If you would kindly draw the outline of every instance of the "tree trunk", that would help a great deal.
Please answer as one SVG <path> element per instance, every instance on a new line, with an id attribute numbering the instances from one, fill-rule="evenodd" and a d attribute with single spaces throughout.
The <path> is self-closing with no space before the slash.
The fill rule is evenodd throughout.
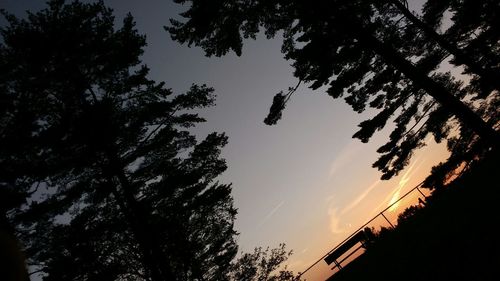
<path id="1" fill-rule="evenodd" d="M 30 281 L 26 265 L 25 257 L 17 239 L 16 239 L 13 228 L 8 221 L 7 216 L 4 210 L 0 210 L 1 213 L 0 218 L 0 277 L 6 281 Z"/>
<path id="2" fill-rule="evenodd" d="M 395 49 L 389 44 L 382 42 L 378 39 L 365 27 L 358 24 L 357 29 L 358 39 L 363 42 L 366 47 L 371 49 L 385 60 L 388 64 L 393 66 L 414 82 L 415 86 L 419 87 L 424 90 L 445 108 L 459 119 L 465 125 L 470 128 L 493 147 L 497 147 L 500 142 L 500 133 L 490 126 L 478 115 L 459 99 L 451 93 L 445 87 L 428 76 L 406 59 Z"/>
<path id="3" fill-rule="evenodd" d="M 449 53 L 454 56 L 456 63 L 465 65 L 472 73 L 474 73 L 479 76 L 482 83 L 486 83 L 492 85 L 495 89 L 500 90 L 500 74 L 490 69 L 484 68 L 473 59 L 447 40 L 441 35 L 436 32 L 435 30 L 415 16 L 400 0 L 389 0 L 406 18 L 426 34 L 429 38 L 433 40 Z"/>
<path id="4" fill-rule="evenodd" d="M 146 268 L 150 270 L 151 278 L 154 281 L 165 281 L 176 280 L 164 256 L 161 252 L 156 234 L 151 228 L 147 221 L 147 215 L 136 200 L 129 181 L 125 174 L 122 166 L 113 152 L 108 152 L 108 156 L 110 160 L 111 174 L 118 179 L 121 187 L 120 191 L 116 190 L 115 196 L 118 196 L 117 200 L 121 200 L 121 206 L 122 204 L 127 217 L 128 217 L 128 221 L 143 253 L 144 257 L 144 261 Z"/>

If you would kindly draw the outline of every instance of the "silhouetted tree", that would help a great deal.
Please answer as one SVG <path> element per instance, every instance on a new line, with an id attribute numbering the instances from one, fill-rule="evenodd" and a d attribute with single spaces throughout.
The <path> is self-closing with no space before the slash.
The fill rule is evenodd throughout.
<path id="1" fill-rule="evenodd" d="M 417 36 L 424 38 L 423 44 L 430 48 L 434 48 L 438 47 L 444 50 L 443 54 L 450 55 L 454 56 L 450 63 L 455 65 L 465 66 L 465 73 L 475 75 L 474 79 L 481 80 L 483 85 L 491 89 L 481 92 L 488 93 L 493 88 L 500 89 L 500 83 L 495 77 L 499 76 L 498 68 L 493 67 L 477 60 L 486 53 L 493 53 L 489 47 L 483 48 L 482 54 L 478 56 L 478 52 L 474 53 L 462 48 L 465 42 L 464 38 L 470 39 L 471 33 L 476 32 L 484 33 L 485 30 L 493 28 L 491 25 L 498 21 L 498 15 L 494 12 L 500 8 L 497 1 L 484 1 L 479 4 L 473 1 L 443 1 L 429 0 L 425 2 L 424 9 L 424 15 L 421 17 L 411 12 L 408 8 L 408 1 L 404 0 L 387 0 L 389 4 L 394 6 L 397 10 L 413 27 L 417 29 Z M 446 11 L 455 13 L 450 22 L 443 23 L 443 17 Z M 491 35 L 498 38 L 498 35 L 495 35 L 489 30 L 487 35 L 489 43 L 495 44 L 495 39 Z M 453 24 L 454 28 L 443 28 L 443 25 Z M 456 37 L 456 34 L 463 39 L 459 40 L 454 40 L 450 37 Z M 443 34 L 439 33 L 442 28 L 448 30 Z M 459 19 L 466 15 L 466 22 Z M 455 33 L 460 30 L 461 34 Z"/>
<path id="2" fill-rule="evenodd" d="M 165 85 L 148 79 L 148 68 L 139 62 L 145 43 L 145 37 L 138 34 L 131 16 L 126 16 L 120 29 L 115 29 L 112 11 L 101 2 L 88 4 L 55 0 L 48 2 L 49 7 L 37 13 L 29 13 L 27 19 L 20 19 L 3 11 L 9 25 L 1 29 L 2 41 L 0 48 L 1 89 L 0 142 L 0 187 L 3 194 L 8 194 L 9 207 L 2 209 L 2 215 L 23 243 L 32 269 L 42 272 L 45 280 L 225 280 L 230 262 L 237 252 L 233 224 L 236 213 L 230 193 L 232 186 L 214 181 L 226 168 L 225 161 L 220 158 L 220 149 L 228 140 L 223 134 L 210 133 L 204 140 L 198 141 L 187 129 L 205 120 L 191 110 L 213 105 L 213 88 L 193 85 L 187 93 L 175 95 Z"/>
<path id="3" fill-rule="evenodd" d="M 415 218 L 414 217 L 418 215 L 422 208 L 422 207 L 417 205 L 414 205 L 407 207 L 402 213 L 398 215 L 397 223 L 399 227 L 401 224 L 410 223 L 408 222 Z"/>
<path id="4" fill-rule="evenodd" d="M 500 90 L 500 81 L 496 78 L 500 75 L 499 62 L 499 45 L 500 35 L 499 31 L 500 17 L 497 11 L 500 10 L 500 2 L 492 0 L 486 0 L 479 3 L 477 1 L 465 0 L 458 1 L 452 0 L 439 1 L 433 0 L 429 0 L 424 4 L 423 15 L 423 21 L 432 28 L 438 31 L 444 29 L 443 33 L 437 36 L 433 36 L 436 41 L 440 41 L 440 46 L 449 52 L 453 57 L 450 62 L 455 65 L 460 65 L 465 66 L 464 73 L 471 75 L 471 86 L 475 87 L 476 94 L 479 93 L 485 95 L 490 93 L 493 89 Z M 451 16 L 449 21 L 445 23 L 444 18 L 448 12 Z"/>
<path id="5" fill-rule="evenodd" d="M 312 4 L 308 1 L 213 1 L 209 2 L 193 0 L 175 2 L 191 4 L 188 10 L 181 14 L 187 21 L 171 20 L 171 26 L 167 28 L 175 41 L 201 46 L 207 54 L 221 56 L 232 50 L 240 56 L 244 38 L 255 38 L 262 26 L 268 39 L 283 31 L 283 43 L 282 50 L 286 59 L 292 60 L 295 70 L 294 75 L 302 81 L 311 83 L 310 87 L 315 89 L 328 84 L 327 93 L 335 98 L 343 97 L 357 112 L 363 112 L 367 106 L 380 110 L 374 117 L 361 123 L 361 128 L 354 136 L 366 143 L 374 132 L 384 128 L 389 119 L 394 118 L 397 127 L 391 134 L 389 142 L 377 150 L 384 155 L 373 165 L 383 172 L 382 179 L 387 179 L 398 173 L 408 163 L 413 151 L 425 144 L 425 137 L 432 133 L 437 141 L 448 138 L 457 123 L 481 137 L 484 147 L 496 146 L 500 139 L 492 121 L 484 111 L 473 109 L 475 104 L 467 102 L 469 92 L 449 74 L 435 72 L 450 52 L 459 60 L 478 75 L 485 75 L 484 80 L 488 81 L 487 75 L 473 66 L 471 57 L 455 50 L 453 44 L 443 45 L 443 37 L 419 18 L 412 17 L 407 8 L 397 0 L 377 1 L 319 1 Z M 280 93 L 276 96 L 266 123 L 273 124 L 279 119 L 288 97 Z M 488 99 L 483 106 L 494 109 L 494 104 Z M 491 74 L 492 68 L 481 65 L 481 69 Z M 483 97 L 489 94 L 476 94 Z"/>
<path id="6" fill-rule="evenodd" d="M 288 270 L 284 264 L 292 253 L 292 251 L 287 252 L 285 248 L 285 244 L 280 244 L 279 247 L 272 249 L 267 248 L 264 250 L 260 247 L 255 248 L 253 253 L 245 253 L 232 263 L 230 274 L 230 280 L 239 281 L 296 281 L 300 280 L 298 276 L 294 275 L 294 273 Z"/>
<path id="7" fill-rule="evenodd" d="M 481 1 L 480 3 L 466 0 L 462 1 L 438 1 L 430 0 L 425 3 L 423 11 L 423 20 L 430 26 L 435 29 L 447 44 L 439 44 L 442 48 L 448 50 L 445 45 L 456 46 L 456 50 L 449 52 L 452 56 L 449 61 L 451 65 L 463 66 L 463 73 L 468 75 L 469 82 L 463 90 L 475 106 L 477 112 L 497 131 L 500 127 L 500 113 L 497 108 L 500 103 L 499 82 L 497 78 L 500 74 L 499 62 L 500 52 L 500 33 L 498 27 L 500 22 L 500 18 L 497 12 L 500 8 L 500 3 L 496 1 Z M 448 142 L 448 147 L 451 152 L 449 159 L 434 168 L 431 175 L 426 181 L 426 186 L 437 187 L 442 186 L 458 170 L 468 167 L 471 161 L 482 159 L 489 153 L 488 146 L 483 143 L 470 128 L 461 128 L 459 135 L 451 137 Z M 430 44 L 424 44 L 427 49 L 431 48 Z M 451 15 L 449 19 L 444 19 L 447 15 Z"/>

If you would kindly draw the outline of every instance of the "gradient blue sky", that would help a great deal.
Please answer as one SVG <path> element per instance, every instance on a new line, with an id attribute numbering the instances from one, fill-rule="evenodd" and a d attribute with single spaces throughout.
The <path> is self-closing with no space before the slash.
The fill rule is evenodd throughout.
<path id="1" fill-rule="evenodd" d="M 380 173 L 370 166 L 378 157 L 375 151 L 387 138 L 388 130 L 377 133 L 369 144 L 363 144 L 358 140 L 351 139 L 359 122 L 370 116 L 369 112 L 361 115 L 353 112 L 342 100 L 334 100 L 321 90 L 312 91 L 305 86 L 300 87 L 289 103 L 282 118 L 275 127 L 265 126 L 263 121 L 271 104 L 274 94 L 296 84 L 289 62 L 284 60 L 280 51 L 281 43 L 279 39 L 267 40 L 262 36 L 255 41 L 245 41 L 242 57 L 238 57 L 233 54 L 220 58 L 206 58 L 200 48 L 189 48 L 172 41 L 163 26 L 183 8 L 166 0 L 151 0 L 135 1 L 105 0 L 106 4 L 114 9 L 118 20 L 130 11 L 135 18 L 139 32 L 147 35 L 148 45 L 142 60 L 152 69 L 150 77 L 158 81 L 164 81 L 176 92 L 184 92 L 193 83 L 204 83 L 215 88 L 217 95 L 217 106 L 202 112 L 208 122 L 194 130 L 201 137 L 212 131 L 226 132 L 229 137 L 229 144 L 223 149 L 223 156 L 227 161 L 229 167 L 220 180 L 233 183 L 233 194 L 238 212 L 236 227 L 240 234 L 238 239 L 241 251 L 251 251 L 256 246 L 276 246 L 282 241 L 295 252 L 290 261 L 291 268 L 298 271 L 302 270 L 325 253 L 380 210 L 386 207 L 391 198 L 403 193 L 421 181 L 429 171 L 431 166 L 445 159 L 447 155 L 443 145 L 430 145 L 417 153 L 410 166 L 397 177 L 389 181 L 379 181 Z M 1 0 L 0 7 L 18 15 L 23 15 L 24 10 L 37 10 L 43 7 L 45 1 L 29 0 Z M 421 0 L 409 1 L 413 8 L 421 5 Z"/>

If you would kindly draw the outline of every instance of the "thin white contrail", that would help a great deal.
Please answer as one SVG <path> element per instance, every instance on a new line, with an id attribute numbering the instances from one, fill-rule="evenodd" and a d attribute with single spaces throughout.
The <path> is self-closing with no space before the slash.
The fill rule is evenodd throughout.
<path id="1" fill-rule="evenodd" d="M 270 211 L 259 224 L 258 226 L 260 227 L 261 226 L 274 215 L 277 211 L 285 202 L 286 201 L 282 201 Z"/>

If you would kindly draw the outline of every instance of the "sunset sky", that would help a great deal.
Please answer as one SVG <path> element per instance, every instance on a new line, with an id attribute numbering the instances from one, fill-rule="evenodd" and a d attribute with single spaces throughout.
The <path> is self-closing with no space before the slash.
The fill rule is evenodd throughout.
<path id="1" fill-rule="evenodd" d="M 368 145 L 350 137 L 357 131 L 357 124 L 370 116 L 372 112 L 357 114 L 341 100 L 334 100 L 321 89 L 313 91 L 303 85 L 292 97 L 280 121 L 274 126 L 267 126 L 262 122 L 268 112 L 274 94 L 297 84 L 297 79 L 293 77 L 290 62 L 284 60 L 280 51 L 281 43 L 279 39 L 267 40 L 262 36 L 255 41 L 245 41 L 242 57 L 237 57 L 233 53 L 221 58 L 206 58 L 202 50 L 195 47 L 189 48 L 172 41 L 163 26 L 183 8 L 166 0 L 152 0 L 134 1 L 114 0 L 104 2 L 115 10 L 116 18 L 121 19 L 128 11 L 135 17 L 139 32 L 147 35 L 148 46 L 142 60 L 151 68 L 151 78 L 164 82 L 176 92 L 186 91 L 192 83 L 204 83 L 215 88 L 218 105 L 201 113 L 208 120 L 194 131 L 200 138 L 213 131 L 224 132 L 229 136 L 229 143 L 222 151 L 229 167 L 219 181 L 233 184 L 233 194 L 238 214 L 236 222 L 240 251 L 247 252 L 257 246 L 274 247 L 283 242 L 295 252 L 289 262 L 290 268 L 296 271 L 303 270 L 372 217 L 421 181 L 429 172 L 432 166 L 448 157 L 444 145 L 436 145 L 431 141 L 414 156 L 410 165 L 396 177 L 389 181 L 379 181 L 381 174 L 370 165 L 379 157 L 374 150 L 387 140 L 390 130 L 378 131 Z M 45 6 L 43 0 L 2 0 L 0 7 L 21 16 L 24 10 L 37 10 Z M 419 7 L 420 1 L 410 1 L 411 7 Z"/>

